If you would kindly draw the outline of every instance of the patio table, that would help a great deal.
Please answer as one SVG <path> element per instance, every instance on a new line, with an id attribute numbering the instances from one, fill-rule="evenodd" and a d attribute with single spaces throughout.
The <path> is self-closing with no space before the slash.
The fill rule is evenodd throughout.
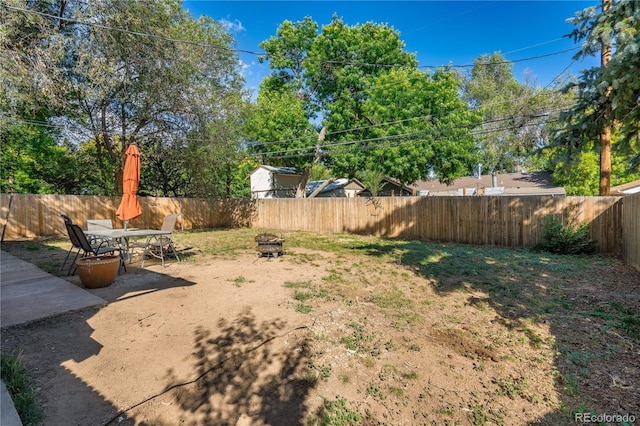
<path id="1" fill-rule="evenodd" d="M 154 229 L 146 229 L 130 228 L 128 229 L 110 229 L 88 230 L 84 232 L 89 236 L 112 239 L 117 242 L 119 247 L 125 258 L 129 257 L 129 263 L 131 263 L 131 253 L 133 249 L 130 243 L 130 238 L 140 238 L 145 237 L 146 239 L 145 245 L 149 244 L 151 238 L 154 237 L 170 235 L 170 232 Z"/>

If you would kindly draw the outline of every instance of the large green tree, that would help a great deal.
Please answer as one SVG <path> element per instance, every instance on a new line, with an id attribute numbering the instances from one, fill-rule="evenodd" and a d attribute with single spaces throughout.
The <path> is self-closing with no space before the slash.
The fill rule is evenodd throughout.
<path id="1" fill-rule="evenodd" d="M 361 25 L 349 26 L 335 15 L 331 22 L 321 28 L 309 17 L 297 22 L 284 21 L 275 35 L 261 44 L 273 71 L 271 75 L 261 86 L 256 109 L 262 115 L 252 127 L 253 150 L 266 160 L 296 167 L 304 173 L 298 193 L 302 194 L 312 167 L 322 161 L 338 173 L 353 177 L 363 170 L 371 169 L 407 183 L 436 174 L 440 179 L 449 180 L 463 174 L 474 160 L 474 147 L 469 133 L 473 115 L 457 96 L 461 83 L 452 73 L 440 71 L 431 75 L 418 71 L 415 55 L 407 52 L 398 32 L 389 26 L 369 22 Z"/>
<path id="2" fill-rule="evenodd" d="M 36 41 L 40 40 L 39 16 L 11 11 L 0 4 L 0 88 L 0 183 L 0 192 L 14 191 L 24 193 L 72 193 L 78 189 L 73 171 L 76 169 L 74 162 L 74 153 L 70 146 L 56 141 L 57 126 L 47 124 L 47 119 L 56 113 L 52 106 L 50 95 L 45 88 L 46 76 L 41 72 L 44 65 L 36 60 L 44 47 Z M 46 9 L 47 4 L 42 4 L 43 10 L 54 13 L 53 8 Z M 60 27 L 59 31 L 64 32 L 64 28 Z"/>
<path id="3" fill-rule="evenodd" d="M 557 86 L 543 89 L 536 87 L 535 83 L 527 79 L 521 84 L 512 74 L 513 64 L 505 59 L 498 51 L 490 55 L 481 55 L 474 61 L 474 65 L 465 82 L 463 96 L 470 106 L 482 116 L 482 123 L 476 132 L 476 140 L 482 156 L 481 161 L 482 169 L 489 173 L 508 173 L 534 168 L 534 152 L 548 143 L 549 131 L 554 128 L 558 113 L 572 103 L 572 97 L 559 93 Z"/>
<path id="4" fill-rule="evenodd" d="M 359 107 L 357 118 L 347 125 L 358 130 L 338 133 L 335 138 L 340 141 L 328 149 L 335 169 L 352 176 L 363 170 L 379 171 L 404 183 L 410 183 L 435 176 L 446 182 L 469 173 L 471 167 L 478 159 L 471 130 L 478 118 L 459 97 L 461 79 L 451 72 L 440 70 L 431 75 L 415 69 L 404 68 L 391 71 L 376 78 L 364 93 L 366 98 Z"/>
<path id="5" fill-rule="evenodd" d="M 579 150 L 569 149 L 565 146 L 559 145 L 550 146 L 541 151 L 541 158 L 544 168 L 552 173 L 554 183 L 565 188 L 568 195 L 591 196 L 599 195 L 599 187 L 600 175 L 599 170 L 600 158 L 596 141 L 581 146 Z M 640 179 L 640 170 L 636 171 L 629 170 L 628 157 L 617 155 L 612 158 L 611 171 L 611 186 L 623 184 L 633 180 Z M 617 152 L 617 145 L 620 141 L 620 135 L 614 131 L 612 138 L 612 149 Z"/>
<path id="6" fill-rule="evenodd" d="M 0 188 L 0 192 L 37 193 L 72 193 L 79 190 L 79 183 L 75 176 L 75 155 L 68 147 L 58 145 L 52 137 L 44 131 L 42 127 L 24 124 L 0 128 Z"/>
<path id="7" fill-rule="evenodd" d="M 41 94 L 49 109 L 55 110 L 56 122 L 67 130 L 61 135 L 76 144 L 94 140 L 96 155 L 108 157 L 115 166 L 111 177 L 113 192 L 119 192 L 125 150 L 128 144 L 137 142 L 143 154 L 157 152 L 159 144 L 170 150 L 183 148 L 187 137 L 199 140 L 202 144 L 215 143 L 207 135 L 211 119 L 235 114 L 236 104 L 231 108 L 224 101 L 240 97 L 242 83 L 237 58 L 232 48 L 233 40 L 220 24 L 207 17 L 193 19 L 181 6 L 179 0 L 122 1 L 116 0 L 98 0 L 89 2 L 11 0 L 3 11 L 8 23 L 7 36 L 2 39 L 7 52 L 3 57 L 3 65 L 10 88 L 6 103 L 10 106 L 18 100 L 28 105 L 18 94 L 34 100 Z M 201 158 L 192 157 L 180 159 L 185 165 Z M 238 147 L 240 138 L 225 141 Z M 164 195 L 166 186 L 164 181 L 159 188 Z M 10 72 L 21 77 L 12 79 Z M 180 173 L 189 172 L 183 168 Z"/>
<path id="8" fill-rule="evenodd" d="M 633 0 L 606 1 L 602 3 L 610 7 L 591 7 L 579 12 L 571 20 L 577 27 L 570 35 L 582 46 L 574 58 L 578 59 L 598 54 L 604 49 L 612 48 L 612 54 L 608 63 L 583 71 L 578 80 L 569 83 L 566 87 L 566 91 L 573 91 L 577 97 L 576 105 L 562 116 L 563 128 L 555 135 L 554 144 L 563 146 L 576 161 L 585 147 L 591 147 L 597 151 L 602 151 L 601 136 L 613 129 L 614 133 L 620 133 L 620 139 L 614 146 L 614 155 L 620 155 L 631 172 L 640 170 L 640 74 L 640 2 Z M 608 176 L 609 168 L 605 159 L 601 163 L 601 172 L 600 195 L 608 194 L 610 181 Z"/>
<path id="9" fill-rule="evenodd" d="M 246 120 L 247 110 L 247 103 L 236 93 L 228 93 L 226 98 L 221 103 L 225 105 L 224 114 L 216 114 L 208 117 L 208 122 L 200 131 L 190 134 L 186 141 L 185 148 L 181 151 L 186 158 L 184 171 L 190 183 L 185 188 L 189 191 L 184 195 L 202 197 L 235 198 L 246 197 L 250 195 L 250 188 L 248 178 L 250 172 L 254 167 L 247 171 L 251 162 L 247 161 L 245 148 L 237 142 L 244 140 L 243 127 Z"/>

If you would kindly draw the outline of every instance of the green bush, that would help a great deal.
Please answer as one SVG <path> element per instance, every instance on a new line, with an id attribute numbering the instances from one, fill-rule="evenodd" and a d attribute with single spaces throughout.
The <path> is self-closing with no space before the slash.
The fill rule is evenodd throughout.
<path id="1" fill-rule="evenodd" d="M 541 250 L 556 254 L 590 254 L 594 252 L 596 244 L 594 240 L 590 239 L 588 235 L 588 228 L 587 224 L 576 224 L 576 219 L 571 219 L 568 224 L 564 224 L 561 220 L 553 216 L 547 216 L 545 220 L 543 236 L 543 241 L 537 248 Z"/>

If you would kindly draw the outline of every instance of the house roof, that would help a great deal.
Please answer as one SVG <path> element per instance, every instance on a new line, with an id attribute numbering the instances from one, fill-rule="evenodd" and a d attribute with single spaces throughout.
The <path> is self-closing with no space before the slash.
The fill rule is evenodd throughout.
<path id="1" fill-rule="evenodd" d="M 352 189 L 364 190 L 366 188 L 365 185 L 356 178 L 350 178 L 345 188 Z"/>
<path id="2" fill-rule="evenodd" d="M 414 189 L 413 187 L 400 183 L 399 181 L 393 178 L 388 177 L 384 177 L 382 180 L 383 184 L 384 182 L 384 187 L 392 186 L 396 187 L 400 191 L 405 191 L 409 193 L 413 193 Z"/>
<path id="3" fill-rule="evenodd" d="M 251 174 L 252 175 L 253 174 L 260 169 L 264 169 L 269 171 L 274 174 L 285 175 L 300 175 L 300 173 L 296 171 L 296 169 L 292 167 L 279 167 L 267 165 L 261 165 L 255 169 Z"/>
<path id="4" fill-rule="evenodd" d="M 345 187 L 349 183 L 349 179 L 344 178 L 340 178 L 329 184 L 319 192 L 324 193 L 328 192 Z M 307 182 L 306 189 L 306 195 L 310 195 L 316 189 L 326 181 L 324 180 L 320 180 L 318 181 L 311 181 Z"/>
<path id="5" fill-rule="evenodd" d="M 610 192 L 611 195 L 628 195 L 638 193 L 640 192 L 640 180 L 636 180 L 631 182 L 611 187 Z"/>
<path id="6" fill-rule="evenodd" d="M 545 194 L 556 195 L 566 195 L 564 188 L 555 186 L 552 180 L 551 174 L 547 172 L 522 172 L 518 173 L 496 174 L 496 184 L 494 185 L 491 175 L 483 175 L 479 178 L 476 176 L 469 176 L 456 179 L 449 185 L 447 185 L 435 180 L 431 181 L 419 181 L 411 186 L 416 192 L 428 190 L 430 195 L 454 195 L 458 193 L 458 189 L 463 188 L 472 188 L 478 190 L 482 188 L 501 187 L 505 189 L 501 192 L 505 195 L 541 195 Z"/>

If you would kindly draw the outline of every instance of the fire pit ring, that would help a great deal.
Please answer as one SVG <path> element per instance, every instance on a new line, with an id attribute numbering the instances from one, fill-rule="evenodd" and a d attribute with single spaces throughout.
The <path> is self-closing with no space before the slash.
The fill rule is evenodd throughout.
<path id="1" fill-rule="evenodd" d="M 257 244 L 257 253 L 258 257 L 264 256 L 277 258 L 279 255 L 283 254 L 283 247 L 284 239 L 275 235 L 271 233 L 264 233 L 256 236 L 255 241 Z"/>

